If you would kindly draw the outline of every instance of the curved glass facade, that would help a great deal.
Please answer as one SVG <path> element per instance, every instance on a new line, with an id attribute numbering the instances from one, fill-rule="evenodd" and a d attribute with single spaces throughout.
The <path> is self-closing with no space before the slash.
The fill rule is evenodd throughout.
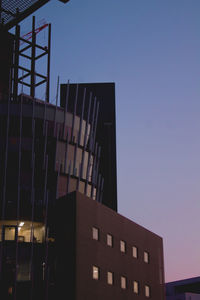
<path id="1" fill-rule="evenodd" d="M 66 111 L 62 108 L 36 100 L 32 101 L 31 98 L 25 95 L 21 95 L 17 102 L 0 102 L 1 126 L 0 143 L 1 171 L 1 198 L 2 208 L 7 213 L 7 208 L 11 206 L 12 214 L 24 217 L 30 217 L 31 213 L 31 204 L 34 200 L 35 205 L 45 205 L 48 193 L 48 199 L 50 206 L 57 199 L 71 192 L 76 190 L 96 200 L 100 201 L 101 193 L 101 177 L 98 172 L 98 168 L 100 155 L 100 150 L 95 142 L 94 131 L 94 127 L 90 120 L 84 120 L 80 117 Z M 34 221 L 40 220 L 42 216 L 39 214 Z M 20 202 L 20 214 L 17 210 L 17 206 Z"/>
<path id="2" fill-rule="evenodd" d="M 99 171 L 100 148 L 95 141 L 95 120 L 93 116 L 97 114 L 95 104 L 91 105 L 91 112 L 85 120 L 82 116 L 76 115 L 76 110 L 72 113 L 63 108 L 20 94 L 16 102 L 7 99 L 0 101 L 0 208 L 0 268 L 1 280 L 6 277 L 7 272 L 12 279 L 6 293 L 11 291 L 11 295 L 17 286 L 17 299 L 24 295 L 24 290 L 20 292 L 20 285 L 23 281 L 23 289 L 26 289 L 25 282 L 37 282 L 41 294 L 41 285 L 46 282 L 47 271 L 51 279 L 47 280 L 54 285 L 56 243 L 57 235 L 60 229 L 56 229 L 54 217 L 54 212 L 57 206 L 57 202 L 62 197 L 73 191 L 78 191 L 97 201 L 101 201 L 102 189 L 102 178 Z M 30 286 L 26 288 L 29 293 L 36 289 Z"/>

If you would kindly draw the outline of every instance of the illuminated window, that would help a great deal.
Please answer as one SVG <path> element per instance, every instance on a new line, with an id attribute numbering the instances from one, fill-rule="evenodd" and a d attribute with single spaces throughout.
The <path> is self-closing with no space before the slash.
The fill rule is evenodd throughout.
<path id="1" fill-rule="evenodd" d="M 93 279 L 98 280 L 99 280 L 99 268 L 97 266 L 93 266 Z"/>
<path id="2" fill-rule="evenodd" d="M 107 282 L 109 285 L 113 285 L 113 273 L 111 272 L 107 272 Z"/>
<path id="3" fill-rule="evenodd" d="M 133 292 L 137 294 L 139 293 L 139 283 L 137 281 L 133 281 Z"/>
<path id="4" fill-rule="evenodd" d="M 149 253 L 145 251 L 144 252 L 144 261 L 145 263 L 149 263 Z"/>
<path id="5" fill-rule="evenodd" d="M 4 226 L 4 231 L 5 229 L 4 234 L 4 239 L 7 241 L 14 241 L 16 238 L 16 234 L 17 226 L 12 226 L 13 225 L 9 226 Z"/>
<path id="6" fill-rule="evenodd" d="M 132 254 L 134 258 L 138 258 L 138 248 L 134 246 L 132 248 Z"/>
<path id="7" fill-rule="evenodd" d="M 145 285 L 145 295 L 148 299 L 150 296 L 150 287 L 147 285 Z"/>
<path id="8" fill-rule="evenodd" d="M 3 240 L 7 240 L 14 241 L 30 243 L 30 242 L 43 243 L 45 238 L 45 233 L 44 224 L 42 223 L 37 222 L 23 221 L 21 220 L 17 222 L 18 221 L 12 220 L 8 220 L 10 221 L 0 221 L 0 236 L 3 237 Z"/>
<path id="9" fill-rule="evenodd" d="M 92 229 L 92 236 L 94 240 L 99 240 L 99 229 L 94 227 Z"/>
<path id="10" fill-rule="evenodd" d="M 112 235 L 108 234 L 107 235 L 107 245 L 111 247 L 113 246 L 113 239 Z"/>
<path id="11" fill-rule="evenodd" d="M 124 241 L 120 241 L 120 251 L 125 253 L 126 251 L 126 243 Z"/>
<path id="12" fill-rule="evenodd" d="M 126 277 L 122 276 L 121 277 L 121 287 L 122 289 L 126 289 L 126 284 L 127 286 L 126 281 Z"/>

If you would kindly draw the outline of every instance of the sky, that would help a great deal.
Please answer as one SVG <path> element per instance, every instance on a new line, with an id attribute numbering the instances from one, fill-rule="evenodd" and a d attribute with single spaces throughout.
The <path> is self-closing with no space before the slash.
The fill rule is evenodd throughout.
<path id="1" fill-rule="evenodd" d="M 60 83 L 71 82 L 116 82 L 116 101 L 118 196 L 118 212 L 150 230 L 163 237 L 164 248 L 165 276 L 166 282 L 192 277 L 200 276 L 200 216 L 200 60 L 200 0 L 100 0 L 72 0 L 66 5 L 56 0 L 52 0 L 35 13 L 37 27 L 44 20 L 52 25 L 51 80 L 51 102 L 55 103 L 57 78 L 60 75 Z M 22 34 L 31 30 L 30 17 L 22 23 Z M 47 38 L 47 33 L 43 32 L 38 35 L 38 39 L 42 44 Z M 40 89 L 38 97 L 42 98 L 44 95 Z"/>

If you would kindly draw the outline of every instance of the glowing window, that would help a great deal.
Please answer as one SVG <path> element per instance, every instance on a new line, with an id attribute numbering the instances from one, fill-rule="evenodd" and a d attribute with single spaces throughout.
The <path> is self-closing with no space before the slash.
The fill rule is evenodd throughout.
<path id="1" fill-rule="evenodd" d="M 137 294 L 139 293 L 139 283 L 137 281 L 133 281 L 133 292 Z"/>
<path id="2" fill-rule="evenodd" d="M 144 261 L 145 263 L 149 263 L 149 253 L 145 251 L 144 252 Z"/>
<path id="3" fill-rule="evenodd" d="M 121 277 L 121 287 L 122 289 L 126 289 L 127 283 L 126 281 L 126 277 L 122 276 Z"/>
<path id="4" fill-rule="evenodd" d="M 92 230 L 92 236 L 94 240 L 99 240 L 99 229 L 95 227 L 93 227 Z"/>
<path id="5" fill-rule="evenodd" d="M 134 258 L 138 258 L 138 248 L 134 246 L 132 248 L 132 255 Z"/>
<path id="6" fill-rule="evenodd" d="M 126 251 L 126 243 L 125 242 L 121 240 L 120 243 L 120 251 L 125 253 Z"/>
<path id="7" fill-rule="evenodd" d="M 113 239 L 112 235 L 108 234 L 107 235 L 107 245 L 111 247 L 113 246 Z"/>
<path id="8" fill-rule="evenodd" d="M 145 285 L 145 295 L 148 299 L 150 296 L 150 287 L 147 285 Z"/>
<path id="9" fill-rule="evenodd" d="M 99 268 L 97 266 L 93 266 L 93 276 L 92 274 L 93 278 L 93 279 L 98 280 L 99 280 Z"/>
<path id="10" fill-rule="evenodd" d="M 109 285 L 113 285 L 113 273 L 111 272 L 107 272 L 107 282 Z"/>

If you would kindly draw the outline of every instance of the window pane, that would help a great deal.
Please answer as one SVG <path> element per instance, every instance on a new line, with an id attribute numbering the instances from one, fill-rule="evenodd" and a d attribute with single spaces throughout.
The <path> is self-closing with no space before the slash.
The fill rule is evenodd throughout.
<path id="1" fill-rule="evenodd" d="M 133 284 L 133 289 L 134 293 L 138 294 L 139 292 L 139 285 L 137 281 L 134 281 Z"/>
<path id="2" fill-rule="evenodd" d="M 126 245 L 124 241 L 120 241 L 120 251 L 122 252 L 126 252 Z"/>
<path id="3" fill-rule="evenodd" d="M 149 263 L 149 253 L 145 251 L 144 252 L 144 262 Z"/>
<path id="4" fill-rule="evenodd" d="M 138 258 L 138 251 L 137 247 L 133 246 L 132 249 L 132 254 L 134 258 Z"/>
<path id="5" fill-rule="evenodd" d="M 122 289 L 126 289 L 126 277 L 122 276 L 121 277 L 121 287 Z"/>
<path id="6" fill-rule="evenodd" d="M 112 247 L 113 245 L 113 239 L 112 235 L 108 234 L 107 235 L 107 245 Z"/>
<path id="7" fill-rule="evenodd" d="M 98 280 L 99 278 L 99 268 L 95 266 L 93 266 L 93 279 Z"/>
<path id="8" fill-rule="evenodd" d="M 108 284 L 113 285 L 113 273 L 111 272 L 107 272 L 107 282 Z"/>
<path id="9" fill-rule="evenodd" d="M 12 226 L 8 227 L 10 226 L 5 226 L 5 240 L 7 241 L 11 241 L 15 240 L 16 232 L 17 228 L 16 226 Z"/>
<path id="10" fill-rule="evenodd" d="M 147 285 L 145 285 L 145 296 L 149 298 L 150 296 L 150 287 Z"/>
<path id="11" fill-rule="evenodd" d="M 99 240 L 99 232 L 98 228 L 93 227 L 92 230 L 92 236 L 94 240 Z"/>

